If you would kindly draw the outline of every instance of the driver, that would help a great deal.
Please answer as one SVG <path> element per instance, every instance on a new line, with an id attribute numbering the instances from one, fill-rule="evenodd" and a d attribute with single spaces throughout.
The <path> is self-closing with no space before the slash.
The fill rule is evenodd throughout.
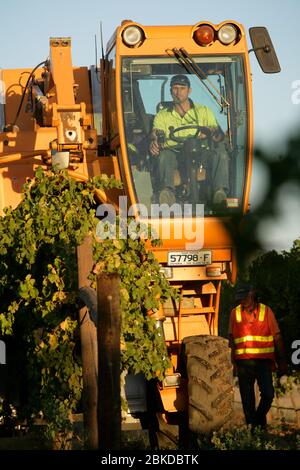
<path id="1" fill-rule="evenodd" d="M 183 190 L 187 187 L 187 163 L 182 152 L 182 145 L 178 151 L 178 143 L 170 139 L 170 127 L 176 128 L 187 126 L 203 126 L 210 130 L 212 140 L 215 144 L 223 141 L 224 135 L 212 111 L 206 106 L 194 103 L 189 97 L 191 92 L 190 79 L 185 75 L 177 75 L 172 77 L 170 85 L 170 91 L 174 102 L 167 108 L 160 109 L 154 119 L 151 137 L 150 152 L 153 157 L 159 157 L 159 171 L 160 203 L 165 202 L 172 204 L 175 200 L 175 193 L 174 178 L 175 170 L 178 169 L 180 173 Z M 228 157 L 223 145 L 222 150 L 218 149 L 210 153 L 211 160 L 210 165 L 211 180 L 213 195 L 213 203 L 217 204 L 222 202 L 226 198 L 229 187 L 228 162 Z M 195 129 L 187 129 L 176 132 L 176 137 L 185 137 L 195 135 Z M 201 141 L 203 149 L 208 149 L 206 133 L 199 132 L 197 137 Z"/>

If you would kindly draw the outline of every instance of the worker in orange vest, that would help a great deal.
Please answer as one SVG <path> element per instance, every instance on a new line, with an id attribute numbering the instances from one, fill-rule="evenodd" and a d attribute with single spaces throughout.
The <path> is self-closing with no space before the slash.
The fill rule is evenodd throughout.
<path id="1" fill-rule="evenodd" d="M 254 287 L 247 283 L 237 285 L 236 294 L 236 300 L 238 304 L 231 312 L 229 330 L 229 340 L 232 352 L 232 360 L 234 368 L 238 376 L 239 386 L 246 423 L 251 425 L 253 429 L 258 426 L 265 428 L 267 423 L 266 416 L 271 406 L 274 396 L 274 389 L 272 379 L 272 371 L 278 368 L 279 375 L 287 374 L 287 366 L 281 334 L 273 312 L 270 307 L 258 302 L 257 296 Z M 256 409 L 255 403 L 255 394 L 254 385 L 257 380 L 260 393 L 260 401 Z"/>

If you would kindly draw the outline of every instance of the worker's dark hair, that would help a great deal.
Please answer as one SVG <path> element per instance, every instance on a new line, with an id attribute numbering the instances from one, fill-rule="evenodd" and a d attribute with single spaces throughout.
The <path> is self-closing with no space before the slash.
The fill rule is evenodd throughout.
<path id="1" fill-rule="evenodd" d="M 235 301 L 240 301 L 247 297 L 250 292 L 252 292 L 254 295 L 254 299 L 256 303 L 258 299 L 257 293 L 255 288 L 252 283 L 246 282 L 239 282 L 236 287 L 235 292 Z"/>

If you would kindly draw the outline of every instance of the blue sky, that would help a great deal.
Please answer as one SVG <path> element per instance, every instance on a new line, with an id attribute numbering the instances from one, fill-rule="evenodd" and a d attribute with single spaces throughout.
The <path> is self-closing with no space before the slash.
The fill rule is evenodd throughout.
<path id="1" fill-rule="evenodd" d="M 74 65 L 91 65 L 95 63 L 94 38 L 96 33 L 99 39 L 100 20 L 103 24 L 103 32 L 105 44 L 122 19 L 131 19 L 145 25 L 194 24 L 201 20 L 206 20 L 217 23 L 227 19 L 235 20 L 243 24 L 246 29 L 252 26 L 267 26 L 280 61 L 282 70 L 280 74 L 266 75 L 260 69 L 252 52 L 251 57 L 252 68 L 255 127 L 255 143 L 268 149 L 283 149 L 286 138 L 300 128 L 300 69 L 299 32 L 300 2 L 293 0 L 253 0 L 249 2 L 238 0 L 217 0 L 205 3 L 198 0 L 152 0 L 148 1 L 134 0 L 115 0 L 110 2 L 101 0 L 87 0 L 79 2 L 74 0 L 52 0 L 48 2 L 37 0 L 9 0 L 1 0 L 0 61 L 0 68 L 12 68 L 33 67 L 48 56 L 50 36 L 72 36 L 72 53 Z M 300 235 L 300 224 L 295 223 L 295 216 L 288 218 L 292 208 L 300 213 L 300 196 L 295 198 L 294 190 L 288 187 L 284 197 L 289 197 L 286 205 L 281 202 L 280 212 L 284 219 L 276 221 L 262 229 L 267 245 L 279 249 L 288 248 L 293 240 Z M 265 184 L 263 177 L 264 170 L 255 164 L 254 170 L 251 201 L 254 205 L 258 203 L 260 190 Z M 298 98 L 299 104 L 293 103 L 293 94 Z M 287 235 L 286 224 L 290 227 Z"/>

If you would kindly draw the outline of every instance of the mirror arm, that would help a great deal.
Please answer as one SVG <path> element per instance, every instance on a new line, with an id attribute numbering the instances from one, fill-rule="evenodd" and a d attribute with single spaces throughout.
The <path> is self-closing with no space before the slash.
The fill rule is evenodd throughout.
<path id="1" fill-rule="evenodd" d="M 267 46 L 262 46 L 257 48 L 253 48 L 249 50 L 248 49 L 248 54 L 252 53 L 250 52 L 255 52 L 259 50 L 263 50 L 264 52 L 268 53 L 272 50 L 271 49 L 269 45 L 265 45 Z"/>

